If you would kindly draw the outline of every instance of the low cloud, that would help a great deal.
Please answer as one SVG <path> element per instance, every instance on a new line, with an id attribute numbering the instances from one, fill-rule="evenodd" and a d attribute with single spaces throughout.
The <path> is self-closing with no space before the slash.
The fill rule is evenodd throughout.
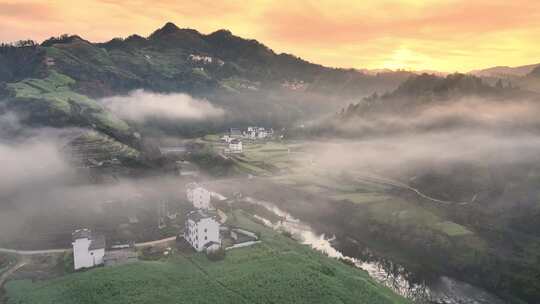
<path id="1" fill-rule="evenodd" d="M 345 135 L 352 136 L 377 135 L 383 135 L 403 133 L 418 133 L 467 128 L 471 130 L 482 130 L 488 132 L 522 132 L 540 128 L 540 106 L 537 102 L 516 100 L 505 102 L 471 98 L 431 105 L 423 106 L 416 109 L 404 109 L 397 115 L 394 110 L 368 113 L 345 120 L 331 120 L 327 126 Z"/>
<path id="2" fill-rule="evenodd" d="M 163 94 L 146 92 L 142 90 L 136 90 L 125 96 L 118 96 L 106 98 L 102 100 L 105 105 L 118 116 L 124 119 L 139 122 L 143 122 L 149 119 L 189 120 L 202 120 L 221 116 L 225 113 L 223 110 L 214 106 L 206 100 L 197 99 L 185 94 L 180 93 L 176 94 Z"/>
<path id="3" fill-rule="evenodd" d="M 39 136 L 16 142 L 0 142 L 0 163 L 3 178 L 0 182 L 0 196 L 9 194 L 22 189 L 31 189 L 36 190 L 37 188 L 44 187 L 54 182 L 70 180 L 71 170 L 61 151 L 61 144 L 55 139 L 44 136 Z"/>

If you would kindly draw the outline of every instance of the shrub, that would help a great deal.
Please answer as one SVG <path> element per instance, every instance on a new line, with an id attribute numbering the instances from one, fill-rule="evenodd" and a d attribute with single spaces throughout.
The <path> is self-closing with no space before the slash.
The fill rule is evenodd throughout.
<path id="1" fill-rule="evenodd" d="M 214 261 L 219 261 L 224 259 L 226 254 L 225 250 L 222 248 L 217 249 L 219 250 L 207 251 L 207 256 L 209 260 Z"/>

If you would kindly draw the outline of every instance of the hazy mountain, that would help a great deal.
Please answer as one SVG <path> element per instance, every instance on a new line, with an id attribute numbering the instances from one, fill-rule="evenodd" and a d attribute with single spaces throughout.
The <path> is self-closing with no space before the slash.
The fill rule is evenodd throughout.
<path id="1" fill-rule="evenodd" d="M 524 76 L 528 74 L 533 70 L 540 65 L 540 64 L 532 64 L 526 65 L 513 67 L 505 66 L 498 66 L 489 68 L 470 71 L 469 74 L 481 77 L 495 77 L 500 78 L 517 77 Z"/>
<path id="2" fill-rule="evenodd" d="M 384 112 L 399 111 L 402 113 L 418 110 L 418 107 L 446 102 L 456 101 L 468 97 L 501 99 L 508 95 L 525 94 L 516 89 L 492 86 L 475 76 L 463 74 L 451 74 L 445 77 L 442 77 L 431 74 L 421 74 L 423 75 L 412 76 L 401 84 L 397 89 L 390 93 L 382 95 L 375 94 L 365 98 L 359 103 L 350 105 L 344 114 L 348 116 L 361 115 L 365 116 L 369 113 L 375 114 Z"/>
<path id="3" fill-rule="evenodd" d="M 340 107 L 358 98 L 376 92 L 383 93 L 393 89 L 410 76 L 411 72 L 400 71 L 394 72 L 367 73 L 357 70 L 335 69 L 311 63 L 289 54 L 278 54 L 256 40 L 243 39 L 226 30 L 220 30 L 210 34 L 203 34 L 191 29 L 181 29 L 170 22 L 147 37 L 133 35 L 124 39 L 116 38 L 104 43 L 92 43 L 76 35 L 64 35 L 50 38 L 39 45 L 30 41 L 23 41 L 15 45 L 3 45 L 0 49 L 0 97 L 4 111 L 15 111 L 32 124 L 61 126 L 68 125 L 91 127 L 125 142 L 131 141 L 131 121 L 122 122 L 95 99 L 124 94 L 140 89 L 160 93 L 182 92 L 204 99 L 225 110 L 225 118 L 199 127 L 178 127 L 178 121 L 154 121 L 153 126 L 168 132 L 191 133 L 210 128 L 219 129 L 235 122 L 239 124 L 253 123 L 279 126 L 318 115 Z"/>

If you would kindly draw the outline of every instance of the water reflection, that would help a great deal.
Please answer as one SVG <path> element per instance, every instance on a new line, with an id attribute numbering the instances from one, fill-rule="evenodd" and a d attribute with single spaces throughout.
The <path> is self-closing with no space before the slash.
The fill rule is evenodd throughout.
<path id="1" fill-rule="evenodd" d="M 289 233 L 300 242 L 309 246 L 329 256 L 343 261 L 366 271 L 376 281 L 392 289 L 397 293 L 418 303 L 457 304 L 503 304 L 504 302 L 498 298 L 475 286 L 446 277 L 441 277 L 429 282 L 418 282 L 412 278 L 416 277 L 402 266 L 385 259 L 376 256 L 366 248 L 357 257 L 346 256 L 334 246 L 336 240 L 335 236 L 328 237 L 324 234 L 317 234 L 310 226 L 282 210 L 272 203 L 248 197 L 244 201 L 262 206 L 281 219 L 275 223 L 258 215 L 253 215 L 267 226 L 279 231 L 285 231 Z"/>

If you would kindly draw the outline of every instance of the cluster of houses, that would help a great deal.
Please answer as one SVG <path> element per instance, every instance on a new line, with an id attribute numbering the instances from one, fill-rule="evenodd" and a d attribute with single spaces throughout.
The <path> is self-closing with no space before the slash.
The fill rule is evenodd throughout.
<path id="1" fill-rule="evenodd" d="M 190 54 L 188 57 L 189 60 L 196 63 L 209 64 L 215 63 L 216 64 L 220 66 L 223 66 L 225 62 L 220 59 L 214 58 L 209 56 L 193 54 Z"/>
<path id="2" fill-rule="evenodd" d="M 184 233 L 184 239 L 198 252 L 202 252 L 211 253 L 222 248 L 222 235 L 228 236 L 233 244 L 229 247 L 223 248 L 226 250 L 254 245 L 260 242 L 257 235 L 255 233 L 239 228 L 225 227 L 221 225 L 218 219 L 219 216 L 216 209 L 212 206 L 211 201 L 212 193 L 197 183 L 192 183 L 187 185 L 187 198 L 192 203 L 195 210 L 188 213 Z"/>
<path id="3" fill-rule="evenodd" d="M 228 144 L 228 148 L 224 149 L 226 154 L 234 154 L 243 152 L 243 148 L 242 139 L 251 140 L 261 140 L 266 139 L 272 137 L 274 133 L 273 129 L 268 129 L 261 127 L 255 127 L 251 126 L 244 130 L 237 128 L 231 128 L 228 133 L 221 138 L 221 140 Z"/>
<path id="4" fill-rule="evenodd" d="M 260 242 L 254 233 L 238 228 L 221 227 L 218 211 L 211 205 L 212 193 L 198 183 L 191 183 L 186 186 L 186 193 L 187 199 L 193 206 L 193 210 L 187 214 L 183 234 L 183 238 L 195 251 L 200 252 L 212 253 L 222 248 L 222 233 L 228 231 L 230 238 L 233 242 L 232 246 L 225 248 L 225 250 L 247 246 Z M 106 248 L 105 236 L 93 232 L 89 229 L 79 229 L 72 233 L 73 246 L 74 268 L 76 270 L 103 265 L 107 266 L 121 264 L 132 261 L 137 260 L 137 255 L 133 244 L 128 245 L 112 246 L 108 252 Z"/>

